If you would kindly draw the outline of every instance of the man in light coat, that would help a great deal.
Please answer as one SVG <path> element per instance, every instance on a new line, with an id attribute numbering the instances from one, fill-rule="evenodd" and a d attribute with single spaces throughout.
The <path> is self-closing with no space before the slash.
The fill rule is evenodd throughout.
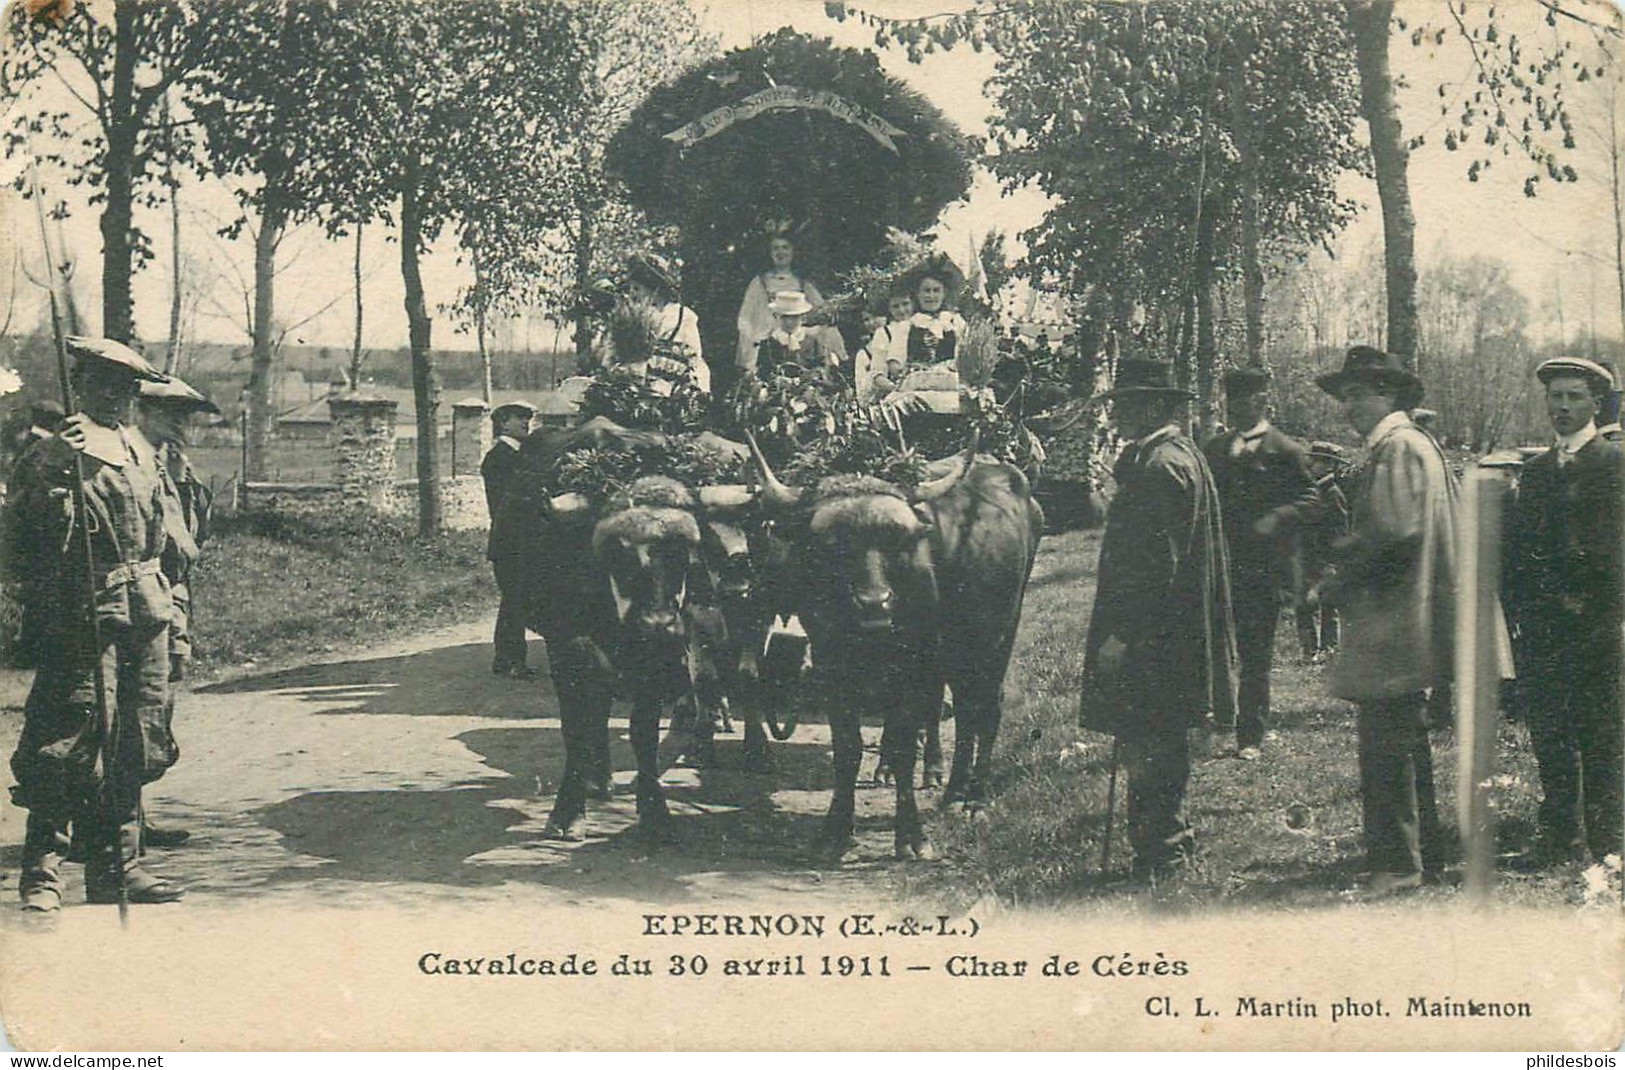
<path id="1" fill-rule="evenodd" d="M 1444 861 L 1426 713 L 1431 690 L 1449 687 L 1453 660 L 1457 487 L 1438 445 L 1407 414 L 1422 399 L 1422 381 L 1397 357 L 1364 345 L 1349 349 L 1342 369 L 1319 376 L 1316 383 L 1338 398 L 1351 425 L 1364 439 L 1368 456 L 1348 481 L 1353 530 L 1337 547 L 1334 570 L 1320 583 L 1318 597 L 1342 610 L 1343 639 L 1328 680 L 1332 694 L 1357 703 L 1360 777 L 1368 880 L 1362 891 L 1373 898 L 1411 890 L 1442 876 Z"/>

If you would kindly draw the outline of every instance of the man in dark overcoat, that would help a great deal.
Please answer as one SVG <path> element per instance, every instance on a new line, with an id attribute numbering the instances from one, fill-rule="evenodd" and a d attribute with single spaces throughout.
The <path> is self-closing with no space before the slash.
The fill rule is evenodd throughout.
<path id="1" fill-rule="evenodd" d="M 163 379 L 139 354 L 112 339 L 68 338 L 80 408 L 59 433 L 36 444 L 22 460 L 5 516 L 5 564 L 43 610 L 46 642 L 24 710 L 23 728 L 11 761 L 14 803 L 28 811 L 19 888 L 24 910 L 52 911 L 61 907 L 60 869 L 72 825 L 88 848 L 85 891 L 90 902 L 116 902 L 121 883 L 131 903 L 168 902 L 184 891 L 138 866 L 140 786 L 174 761 L 175 750 L 168 732 L 169 625 L 174 605 L 162 562 L 166 552 L 196 556 L 190 536 L 165 524 L 167 488 L 152 447 L 130 421 L 139 381 Z M 76 456 L 81 465 L 86 516 L 79 516 L 75 506 Z M 97 704 L 97 663 L 105 686 L 106 711 Z M 83 540 L 88 528 L 92 558 L 87 563 Z"/>
<path id="2" fill-rule="evenodd" d="M 1625 460 L 1619 445 L 1600 436 L 1594 423 L 1600 402 L 1615 385 L 1607 369 L 1582 357 L 1548 359 L 1537 370 L 1556 437 L 1553 447 L 1525 463 L 1507 527 L 1504 573 L 1505 605 L 1515 629 L 1515 662 L 1543 790 L 1537 843 L 1522 861 L 1532 868 L 1583 860 L 1587 847 L 1596 861 L 1621 852 L 1622 794 L 1621 642 L 1625 613 Z"/>
<path id="3" fill-rule="evenodd" d="M 1129 837 L 1134 853 L 1134 874 L 1143 878 L 1171 872 L 1189 856 L 1195 838 L 1181 815 L 1191 764 L 1187 732 L 1211 717 L 1228 724 L 1236 711 L 1237 661 L 1224 542 L 1216 491 L 1205 459 L 1181 428 L 1190 393 L 1172 386 L 1169 364 L 1125 357 L 1114 389 L 1103 396 L 1112 403 L 1112 420 L 1127 444 L 1113 470 L 1118 489 L 1109 509 L 1100 557 L 1096 598 L 1087 636 L 1081 710 L 1082 726 L 1116 735 L 1127 775 Z"/>
<path id="4" fill-rule="evenodd" d="M 522 465 L 520 446 L 529 432 L 536 410 L 525 402 L 512 402 L 496 407 L 491 414 L 495 441 L 480 464 L 488 510 L 491 521 L 486 557 L 491 561 L 499 595 L 499 607 L 494 631 L 492 672 L 497 675 L 529 679 L 536 671 L 528 667 L 525 613 L 525 559 L 522 541 L 514 537 L 512 527 L 496 522 L 503 505 L 515 487 Z"/>
<path id="5" fill-rule="evenodd" d="M 1312 518 L 1318 498 L 1305 447 L 1270 424 L 1268 417 L 1270 374 L 1267 369 L 1248 367 L 1229 370 L 1223 381 L 1230 423 L 1237 429 L 1211 439 L 1203 449 L 1218 493 L 1227 543 L 1232 599 L 1240 668 L 1239 705 L 1236 726 L 1237 754 L 1246 761 L 1260 758 L 1270 714 L 1270 680 L 1276 632 L 1285 593 L 1291 590 L 1301 570 L 1298 536 L 1303 523 Z"/>

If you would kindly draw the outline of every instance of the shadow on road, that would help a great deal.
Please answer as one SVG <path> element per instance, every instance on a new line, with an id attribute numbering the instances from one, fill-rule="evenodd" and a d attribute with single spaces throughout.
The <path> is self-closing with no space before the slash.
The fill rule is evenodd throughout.
<path id="1" fill-rule="evenodd" d="M 544 831 L 562 761 L 562 740 L 557 728 L 541 726 L 477 728 L 455 736 L 499 776 L 434 790 L 309 791 L 241 816 L 240 822 L 276 851 L 241 853 L 229 873 L 189 852 L 172 852 L 163 870 L 204 894 L 251 898 L 305 886 L 332 904 L 372 902 L 379 885 L 441 885 L 453 889 L 493 889 L 512 883 L 544 885 L 573 894 L 656 902 L 706 897 L 713 884 L 805 876 L 832 778 L 827 746 L 810 742 L 774 743 L 775 771 L 769 775 L 744 771 L 739 737 L 719 739 L 717 766 L 703 770 L 677 769 L 667 774 L 665 788 L 676 831 L 672 843 L 650 841 L 637 829 L 632 777 L 633 758 L 622 727 L 611 728 L 617 787 L 614 799 L 590 802 L 586 842 L 568 845 L 545 839 Z M 890 789 L 881 793 L 887 805 L 859 818 L 859 832 L 873 864 L 890 858 Z M 848 872 L 868 869 L 862 857 Z"/>
<path id="2" fill-rule="evenodd" d="M 497 718 L 527 718 L 544 716 L 557 708 L 541 642 L 531 644 L 531 664 L 539 670 L 533 680 L 496 679 L 489 675 L 490 644 L 472 643 L 439 648 L 402 656 L 353 660 L 303 666 L 230 680 L 196 689 L 198 695 L 224 695 L 273 692 L 332 707 L 318 712 L 336 714 L 451 715 Z"/>

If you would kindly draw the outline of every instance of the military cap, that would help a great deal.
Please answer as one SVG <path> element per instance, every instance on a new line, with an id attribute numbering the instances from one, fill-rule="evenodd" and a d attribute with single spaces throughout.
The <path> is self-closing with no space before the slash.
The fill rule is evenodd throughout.
<path id="1" fill-rule="evenodd" d="M 142 381 L 139 397 L 140 404 L 160 404 L 178 411 L 220 413 L 218 406 L 194 388 L 177 377 L 170 376 L 165 382 Z"/>
<path id="2" fill-rule="evenodd" d="M 1572 356 L 1553 358 L 1543 362 L 1536 369 L 1536 377 L 1544 384 L 1549 384 L 1553 379 L 1561 377 L 1579 377 L 1586 381 L 1595 392 L 1605 394 L 1616 389 L 1614 375 L 1603 365 L 1585 358 Z"/>
<path id="3" fill-rule="evenodd" d="M 513 417 L 522 416 L 528 419 L 533 418 L 538 411 L 536 407 L 527 402 L 521 401 L 513 401 L 495 407 L 490 414 L 494 423 Z"/>
<path id="4" fill-rule="evenodd" d="M 138 379 L 158 383 L 166 382 L 168 377 L 156 369 L 133 349 L 112 339 L 81 336 L 70 336 L 65 339 L 65 346 L 69 355 L 81 364 L 94 361 L 104 365 L 123 369 Z"/>
<path id="5" fill-rule="evenodd" d="M 1222 382 L 1224 390 L 1227 394 L 1247 394 L 1267 387 L 1272 379 L 1272 374 L 1268 368 L 1248 366 L 1232 368 L 1224 374 Z"/>

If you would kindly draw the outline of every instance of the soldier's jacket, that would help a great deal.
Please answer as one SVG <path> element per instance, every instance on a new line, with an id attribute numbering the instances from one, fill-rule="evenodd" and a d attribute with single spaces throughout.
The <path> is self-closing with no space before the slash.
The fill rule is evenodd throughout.
<path id="1" fill-rule="evenodd" d="M 19 459 L 4 517 L 4 562 L 10 578 L 21 586 L 25 603 L 35 607 L 42 638 L 48 645 L 76 635 L 85 628 L 87 589 L 81 532 L 88 526 L 95 569 L 94 584 L 98 618 L 104 627 L 164 626 L 174 617 L 171 586 L 162 561 L 167 551 L 178 567 L 188 568 L 198 552 L 192 534 L 172 520 L 178 508 L 150 443 L 135 429 L 90 424 L 82 458 L 87 517 L 75 516 L 73 504 L 74 451 L 57 436 L 40 441 Z"/>
<path id="2" fill-rule="evenodd" d="M 200 547 L 208 538 L 213 493 L 198 478 L 183 450 L 175 442 L 165 442 L 155 448 L 165 486 L 165 526 L 171 537 L 162 559 L 164 573 L 170 583 L 175 614 L 171 623 L 169 647 L 172 659 L 183 661 L 192 655 L 190 624 L 192 615 L 191 571 L 196 549 L 189 558 L 180 551 L 181 541 L 188 536 L 195 547 Z"/>

